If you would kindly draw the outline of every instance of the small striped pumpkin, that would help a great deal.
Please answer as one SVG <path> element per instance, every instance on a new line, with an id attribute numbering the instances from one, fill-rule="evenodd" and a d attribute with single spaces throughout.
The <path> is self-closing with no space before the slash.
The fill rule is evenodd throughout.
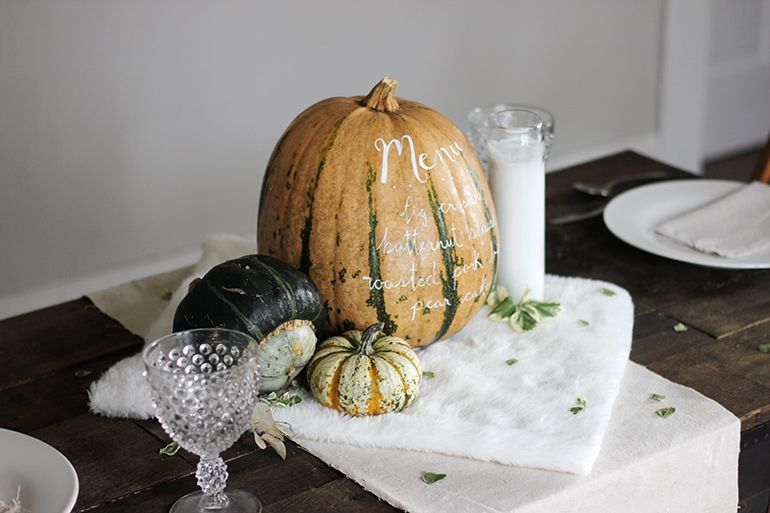
<path id="1" fill-rule="evenodd" d="M 403 339 L 382 334 L 383 324 L 377 323 L 364 331 L 352 330 L 325 340 L 321 345 L 308 366 L 308 379 L 313 396 L 325 406 L 352 416 L 376 415 L 400 411 L 412 403 L 418 391 L 422 376 L 421 366 L 416 354 Z"/>
<path id="2" fill-rule="evenodd" d="M 394 97 L 396 81 L 385 77 L 367 96 L 328 98 L 308 108 L 291 123 L 275 146 L 263 179 L 258 220 L 258 249 L 309 274 L 324 300 L 333 331 L 363 329 L 376 322 L 383 322 L 387 333 L 406 339 L 413 348 L 446 338 L 461 329 L 481 307 L 495 279 L 498 257 L 496 220 L 488 186 L 479 161 L 466 137 L 444 116 L 423 104 Z"/>

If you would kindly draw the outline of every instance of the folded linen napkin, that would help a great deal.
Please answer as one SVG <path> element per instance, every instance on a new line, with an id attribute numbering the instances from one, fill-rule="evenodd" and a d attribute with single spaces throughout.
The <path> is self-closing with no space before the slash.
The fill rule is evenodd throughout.
<path id="1" fill-rule="evenodd" d="M 748 258 L 760 256 L 770 256 L 770 186 L 757 182 L 753 182 L 707 204 L 663 222 L 654 228 L 656 233 L 705 253 L 714 254 L 726 258 Z"/>
<path id="2" fill-rule="evenodd" d="M 412 406 L 398 414 L 366 418 L 349 418 L 322 406 L 306 394 L 302 403 L 288 408 L 274 408 L 275 419 L 289 422 L 299 437 L 309 440 L 338 442 L 367 447 L 394 448 L 447 454 L 518 466 L 526 466 L 587 475 L 596 460 L 628 360 L 633 322 L 633 304 L 627 292 L 612 284 L 587 279 L 546 276 L 547 298 L 560 301 L 563 312 L 534 331 L 517 334 L 506 323 L 488 321 L 486 307 L 457 335 L 419 351 L 424 370 L 434 372 L 434 379 L 423 379 L 422 390 Z M 142 374 L 142 359 L 137 355 L 117 363 L 97 380 L 90 388 L 91 411 L 105 415 L 147 418 L 152 416 L 152 408 Z M 212 266 L 212 252 L 223 260 L 242 255 L 245 244 L 236 238 L 219 237 L 205 242 L 203 257 L 194 274 L 183 281 L 151 327 L 135 327 L 142 336 L 159 336 L 171 330 L 171 317 L 190 280 Z M 120 300 L 137 301 L 141 298 L 115 290 L 90 296 L 97 306 L 108 315 L 132 310 Z M 161 295 L 170 285 L 153 278 L 121 286 L 130 291 L 140 290 L 150 298 Z M 569 411 L 577 406 L 577 397 L 585 397 L 587 404 L 576 415 Z M 610 289 L 616 294 L 608 295 L 603 289 Z"/>

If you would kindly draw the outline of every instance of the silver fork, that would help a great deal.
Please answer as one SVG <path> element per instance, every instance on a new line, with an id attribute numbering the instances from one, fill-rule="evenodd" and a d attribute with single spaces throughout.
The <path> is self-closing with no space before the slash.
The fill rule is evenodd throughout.
<path id="1" fill-rule="evenodd" d="M 582 192 L 589 195 L 605 197 L 610 196 L 614 187 L 622 183 L 642 180 L 668 177 L 668 173 L 664 171 L 654 171 L 646 173 L 623 176 L 610 180 L 604 184 L 593 184 L 582 182 L 577 182 L 573 183 L 573 188 L 578 191 Z"/>

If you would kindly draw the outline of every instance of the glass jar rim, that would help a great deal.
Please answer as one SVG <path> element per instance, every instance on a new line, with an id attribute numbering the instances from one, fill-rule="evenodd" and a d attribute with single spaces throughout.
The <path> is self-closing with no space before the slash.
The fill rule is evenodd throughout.
<path id="1" fill-rule="evenodd" d="M 495 112 L 490 115 L 488 128 L 505 132 L 514 135 L 524 135 L 531 132 L 543 132 L 545 124 L 541 116 L 531 110 L 525 109 L 508 109 Z M 513 123 L 508 122 L 515 119 Z"/>
<path id="2" fill-rule="evenodd" d="M 544 129 L 553 135 L 554 125 L 554 117 L 552 113 L 546 109 L 535 105 L 508 103 L 496 103 L 484 106 L 476 107 L 469 111 L 467 115 L 467 120 L 472 126 L 484 128 L 489 128 L 488 120 L 490 116 L 498 112 L 508 110 L 526 110 L 534 113 L 542 119 Z"/>

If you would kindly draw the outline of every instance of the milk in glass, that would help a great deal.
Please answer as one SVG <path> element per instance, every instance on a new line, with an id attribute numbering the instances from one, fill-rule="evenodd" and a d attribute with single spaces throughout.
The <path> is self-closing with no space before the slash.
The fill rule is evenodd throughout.
<path id="1" fill-rule="evenodd" d="M 544 300 L 545 254 L 545 174 L 546 140 L 543 135 L 542 123 L 537 115 L 519 110 L 511 110 L 492 115 L 486 137 L 486 148 L 489 158 L 489 180 L 498 221 L 499 251 L 497 283 L 505 287 L 516 301 L 521 297 L 526 289 L 530 290 L 530 299 Z"/>

